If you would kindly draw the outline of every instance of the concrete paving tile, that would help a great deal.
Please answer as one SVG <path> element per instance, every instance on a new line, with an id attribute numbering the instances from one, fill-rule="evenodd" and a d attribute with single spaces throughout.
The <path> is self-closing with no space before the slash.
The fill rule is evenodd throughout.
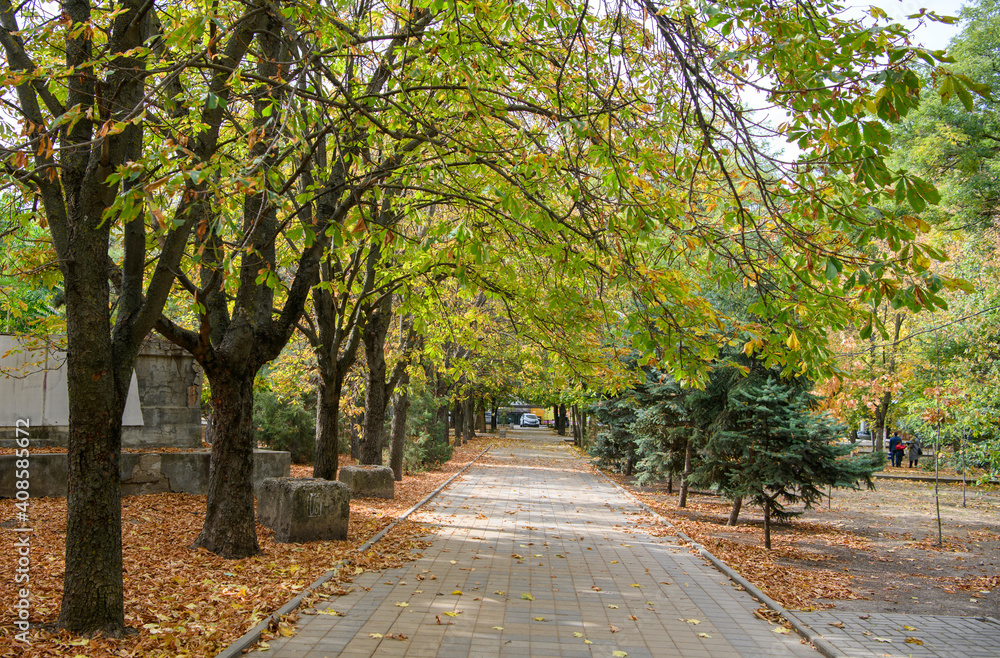
<path id="1" fill-rule="evenodd" d="M 269 655 L 283 658 L 341 647 L 343 656 L 404 655 L 419 658 L 477 655 L 529 657 L 606 655 L 617 647 L 627 645 L 629 656 L 675 655 L 778 656 L 816 656 L 795 637 L 779 637 L 769 632 L 769 625 L 751 616 L 758 603 L 736 589 L 711 566 L 677 547 L 677 537 L 651 537 L 636 527 L 633 518 L 640 511 L 620 491 L 595 473 L 560 441 L 543 431 L 526 431 L 532 442 L 492 449 L 488 463 L 474 467 L 413 517 L 438 528 L 432 546 L 414 563 L 379 574 L 367 572 L 354 581 L 359 589 L 330 603 L 346 617 L 318 616 L 303 621 L 299 644 L 273 644 Z M 368 632 L 407 634 L 407 642 L 368 639 Z M 696 630 L 678 618 L 698 618 L 703 622 Z M 699 630 L 718 636 L 709 643 L 696 637 Z M 572 632 L 582 633 L 594 644 L 584 645 Z M 416 580 L 416 575 L 432 573 L 437 579 Z M 396 601 L 406 601 L 410 605 L 401 613 Z M 462 611 L 457 617 L 445 617 L 444 611 Z M 463 591 L 461 598 L 451 594 L 456 588 Z M 529 591 L 535 601 L 520 598 Z M 611 634 L 609 623 L 622 630 Z"/>

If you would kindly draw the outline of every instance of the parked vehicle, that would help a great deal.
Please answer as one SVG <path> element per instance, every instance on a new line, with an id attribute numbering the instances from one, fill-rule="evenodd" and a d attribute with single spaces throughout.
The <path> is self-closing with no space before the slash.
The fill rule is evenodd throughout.
<path id="1" fill-rule="evenodd" d="M 522 427 L 540 427 L 540 420 L 538 416 L 532 413 L 526 413 L 521 416 L 519 425 Z"/>

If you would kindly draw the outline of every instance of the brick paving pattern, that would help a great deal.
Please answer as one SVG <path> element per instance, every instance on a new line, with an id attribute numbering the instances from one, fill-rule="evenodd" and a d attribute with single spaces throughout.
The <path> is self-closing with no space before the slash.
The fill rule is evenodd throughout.
<path id="1" fill-rule="evenodd" d="M 912 656 L 916 658 L 1000 658 L 1000 622 L 984 618 L 895 614 L 869 614 L 829 610 L 809 613 L 795 612 L 795 616 L 808 625 L 850 658 L 878 656 Z"/>
<path id="2" fill-rule="evenodd" d="M 472 468 L 414 518 L 438 527 L 431 546 L 420 559 L 399 569 L 359 575 L 352 592 L 317 607 L 333 609 L 344 616 L 303 615 L 295 636 L 271 640 L 267 655 L 288 658 L 396 656 L 421 657 L 553 657 L 626 655 L 630 658 L 673 656 L 719 657 L 819 656 L 797 636 L 774 633 L 774 626 L 753 616 L 758 603 L 700 558 L 691 554 L 675 536 L 653 537 L 635 523 L 642 511 L 610 484 L 587 469 L 585 462 L 544 429 L 516 433 L 533 441 L 520 447 L 495 447 L 484 464 Z M 386 637 L 391 633 L 407 637 L 402 641 Z"/>

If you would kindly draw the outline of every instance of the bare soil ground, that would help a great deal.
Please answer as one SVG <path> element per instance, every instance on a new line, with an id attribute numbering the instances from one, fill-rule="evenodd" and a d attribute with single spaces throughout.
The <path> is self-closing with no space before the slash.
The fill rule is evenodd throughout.
<path id="1" fill-rule="evenodd" d="M 1000 617 L 1000 488 L 968 486 L 964 503 L 961 484 L 941 484 L 936 502 L 933 483 L 878 479 L 876 491 L 835 491 L 831 500 L 803 513 L 789 524 L 773 526 L 773 550 L 763 550 L 762 511 L 745 507 L 738 527 L 725 526 L 731 504 L 715 496 L 692 495 L 687 509 L 678 508 L 678 495 L 666 493 L 666 486 L 638 488 L 616 476 L 640 498 L 771 596 L 790 609 L 811 609 L 829 607 L 864 613 L 893 613 L 982 616 Z M 942 544 L 938 545 L 937 502 L 940 507 Z M 891 469 L 898 474 L 907 469 Z"/>

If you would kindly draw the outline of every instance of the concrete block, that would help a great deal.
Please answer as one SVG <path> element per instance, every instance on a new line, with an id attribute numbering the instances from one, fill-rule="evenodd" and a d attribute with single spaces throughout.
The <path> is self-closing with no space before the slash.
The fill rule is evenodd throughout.
<path id="1" fill-rule="evenodd" d="M 359 465 L 341 467 L 338 474 L 338 480 L 346 484 L 350 490 L 352 498 L 367 497 L 376 497 L 390 499 L 394 498 L 394 477 L 392 469 L 387 466 L 366 466 Z"/>
<path id="2" fill-rule="evenodd" d="M 275 541 L 285 543 L 333 540 L 346 540 L 348 531 L 350 491 L 345 483 L 321 479 L 281 477 L 264 479 L 257 493 L 257 517 L 259 522 L 275 531 Z"/>

